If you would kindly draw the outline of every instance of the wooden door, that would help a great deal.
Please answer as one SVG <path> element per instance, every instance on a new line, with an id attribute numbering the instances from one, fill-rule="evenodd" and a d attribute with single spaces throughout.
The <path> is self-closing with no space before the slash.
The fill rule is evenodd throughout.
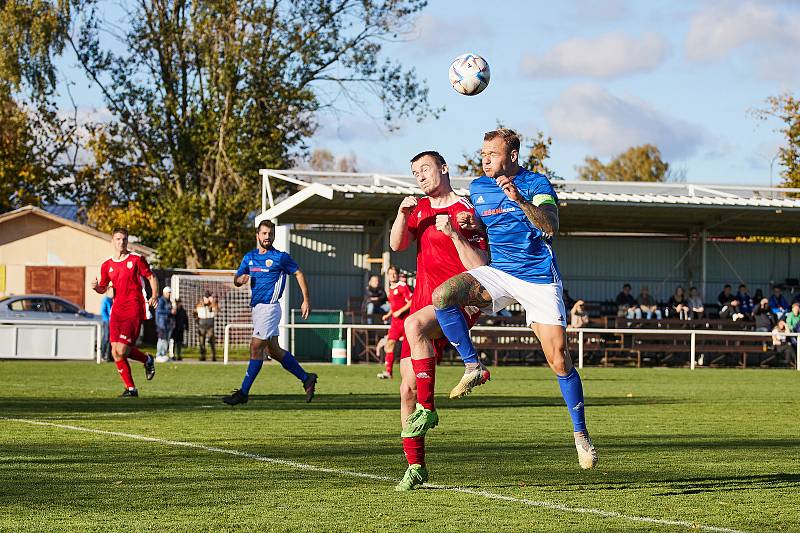
<path id="1" fill-rule="evenodd" d="M 31 294 L 55 294 L 56 288 L 56 276 L 55 267 L 43 266 L 26 266 L 26 293 Z"/>
<path id="2" fill-rule="evenodd" d="M 56 267 L 56 290 L 55 294 L 72 302 L 84 309 L 85 303 L 85 267 Z"/>
<path id="3" fill-rule="evenodd" d="M 57 295 L 70 301 L 83 308 L 85 304 L 85 267 L 61 267 L 39 266 L 26 266 L 26 293 Z"/>

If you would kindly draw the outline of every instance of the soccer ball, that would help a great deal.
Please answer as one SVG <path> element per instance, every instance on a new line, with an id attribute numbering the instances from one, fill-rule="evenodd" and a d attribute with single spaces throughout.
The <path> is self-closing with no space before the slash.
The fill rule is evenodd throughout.
<path id="1" fill-rule="evenodd" d="M 479 94 L 487 87 L 490 80 L 490 71 L 488 63 L 479 55 L 472 53 L 468 53 L 458 56 L 452 63 L 449 70 L 449 77 L 452 87 L 460 94 L 471 96 Z"/>

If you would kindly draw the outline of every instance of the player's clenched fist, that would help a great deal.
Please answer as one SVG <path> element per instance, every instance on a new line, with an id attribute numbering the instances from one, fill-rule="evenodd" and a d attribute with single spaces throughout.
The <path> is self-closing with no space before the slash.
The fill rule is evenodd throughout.
<path id="1" fill-rule="evenodd" d="M 456 221 L 460 228 L 467 230 L 472 230 L 477 229 L 478 225 L 472 213 L 465 211 L 459 211 L 456 216 Z"/>
<path id="2" fill-rule="evenodd" d="M 454 230 L 451 224 L 449 215 L 445 214 L 437 214 L 435 220 L 436 229 L 448 236 L 452 236 L 454 234 Z"/>
<path id="3" fill-rule="evenodd" d="M 404 214 L 409 215 L 413 209 L 417 206 L 418 201 L 415 197 L 411 196 L 406 196 L 402 201 L 399 207 L 399 212 Z"/>
<path id="4" fill-rule="evenodd" d="M 507 197 L 513 201 L 518 202 L 523 198 L 513 181 L 513 180 L 505 176 L 500 177 L 496 178 L 496 183 L 503 191 Z"/>

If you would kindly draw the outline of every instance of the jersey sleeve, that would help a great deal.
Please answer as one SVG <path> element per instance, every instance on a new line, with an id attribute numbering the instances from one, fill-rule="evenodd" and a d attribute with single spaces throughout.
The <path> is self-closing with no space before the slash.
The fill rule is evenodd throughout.
<path id="1" fill-rule="evenodd" d="M 403 295 L 406 301 L 408 301 L 412 299 L 413 295 L 411 290 L 409 286 L 404 284 L 403 289 Z"/>
<path id="2" fill-rule="evenodd" d="M 249 266 L 248 255 L 245 255 L 242 260 L 237 270 L 235 275 L 237 278 L 245 274 L 249 274 Z"/>
<path id="3" fill-rule="evenodd" d="M 548 204 L 558 206 L 558 197 L 550 181 L 545 176 L 537 174 L 528 186 L 527 190 L 524 194 L 525 198 L 535 206 L 539 206 Z"/>
<path id="4" fill-rule="evenodd" d="M 289 254 L 284 252 L 281 258 L 281 266 L 288 274 L 293 274 L 299 270 L 299 266 L 297 264 Z"/>
<path id="5" fill-rule="evenodd" d="M 107 287 L 111 282 L 108 269 L 108 263 L 106 260 L 101 266 L 101 272 L 100 279 L 97 284 L 101 287 Z"/>
<path id="6" fill-rule="evenodd" d="M 142 277 L 147 278 L 151 277 L 153 274 L 148 262 L 143 256 L 138 256 L 138 266 L 139 272 Z"/>

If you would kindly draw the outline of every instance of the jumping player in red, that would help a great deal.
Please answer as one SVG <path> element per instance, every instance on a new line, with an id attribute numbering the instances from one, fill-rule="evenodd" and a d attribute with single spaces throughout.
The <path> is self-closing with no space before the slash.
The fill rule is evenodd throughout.
<path id="1" fill-rule="evenodd" d="M 413 240 L 417 240 L 417 275 L 410 316 L 405 320 L 405 340 L 402 345 L 400 367 L 402 380 L 400 390 L 403 449 L 409 465 L 404 477 L 396 487 L 398 491 L 411 490 L 427 481 L 424 439 L 427 430 L 438 425 L 438 416 L 433 405 L 436 363 L 435 354 L 447 346 L 447 341 L 437 323 L 432 302 L 432 294 L 435 288 L 455 272 L 462 272 L 488 263 L 486 235 L 465 221 L 474 216 L 474 209 L 468 200 L 459 196 L 453 191 L 446 162 L 438 152 L 428 151 L 419 154 L 412 159 L 412 173 L 426 196 L 420 199 L 409 196 L 402 201 L 391 231 L 390 244 L 393 251 L 404 251 Z M 480 313 L 475 307 L 465 312 L 471 325 Z M 490 378 L 487 370 L 484 379 Z"/>
<path id="2" fill-rule="evenodd" d="M 397 266 L 391 265 L 387 271 L 387 276 L 390 284 L 387 296 L 390 307 L 390 312 L 383 316 L 383 320 L 391 319 L 391 324 L 385 348 L 385 371 L 378 374 L 378 379 L 389 379 L 393 377 L 394 353 L 396 342 L 404 340 L 404 323 L 412 303 L 412 291 L 404 281 L 400 281 L 400 272 Z"/>
<path id="3" fill-rule="evenodd" d="M 93 291 L 103 295 L 111 284 L 115 291 L 109 324 L 109 337 L 113 358 L 125 387 L 121 397 L 137 397 L 138 393 L 133 380 L 128 359 L 133 359 L 144 364 L 146 380 L 152 380 L 155 374 L 155 367 L 153 357 L 140 351 L 135 344 L 145 312 L 145 302 L 143 292 L 143 279 L 148 279 L 151 290 L 151 296 L 147 303 L 152 307 L 156 306 L 159 289 L 157 280 L 145 258 L 128 250 L 128 231 L 119 228 L 113 230 L 111 241 L 114 252 L 101 266 L 100 281 L 96 277 L 92 284 Z"/>

